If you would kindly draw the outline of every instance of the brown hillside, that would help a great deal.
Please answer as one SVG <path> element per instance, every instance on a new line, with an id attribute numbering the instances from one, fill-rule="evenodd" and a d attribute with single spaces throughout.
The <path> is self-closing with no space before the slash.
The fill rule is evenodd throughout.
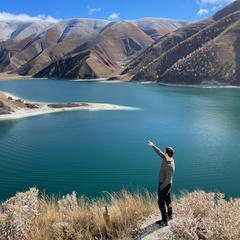
<path id="1" fill-rule="evenodd" d="M 168 84 L 215 84 L 240 85 L 239 70 L 239 54 L 237 49 L 240 37 L 239 27 L 240 11 L 240 0 L 234 2 L 210 18 L 200 22 L 191 24 L 166 35 L 151 46 L 142 54 L 131 62 L 123 72 L 121 78 L 131 79 L 133 81 L 153 81 Z"/>
<path id="2" fill-rule="evenodd" d="M 30 22 L 22 23 L 0 22 L 2 29 L 0 33 L 0 72 L 7 72 L 15 74 L 35 76 L 40 77 L 44 76 L 68 79 L 73 78 L 91 77 L 100 78 L 110 77 L 113 72 L 118 72 L 120 69 L 148 46 L 154 42 L 156 38 L 187 24 L 187 21 L 182 21 L 162 19 L 143 19 L 132 21 L 118 21 L 114 22 L 102 20 L 86 19 L 71 19 L 54 23 Z M 74 70 L 70 68 L 74 66 Z"/>
<path id="3" fill-rule="evenodd" d="M 121 69 L 124 64 L 125 64 L 135 57 L 137 53 L 144 50 L 148 46 L 154 42 L 151 38 L 133 24 L 124 21 L 120 21 L 108 26 L 93 39 L 77 47 L 67 54 L 65 55 L 63 59 L 52 62 L 48 67 L 37 73 L 34 77 L 41 77 L 64 78 L 68 79 L 79 78 L 107 78 L 113 73 Z"/>

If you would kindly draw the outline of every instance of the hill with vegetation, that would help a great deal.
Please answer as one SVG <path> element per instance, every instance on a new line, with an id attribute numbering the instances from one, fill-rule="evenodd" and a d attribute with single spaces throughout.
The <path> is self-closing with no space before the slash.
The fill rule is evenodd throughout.
<path id="1" fill-rule="evenodd" d="M 240 86 L 240 56 L 239 52 L 240 34 L 240 0 L 235 1 L 219 11 L 211 17 L 202 21 L 190 24 L 165 35 L 150 46 L 142 53 L 128 64 L 117 78 L 122 79 L 127 79 L 133 81 L 144 81 L 155 82 L 165 84 L 178 84 L 190 85 L 194 84 L 203 85 L 229 85 Z"/>

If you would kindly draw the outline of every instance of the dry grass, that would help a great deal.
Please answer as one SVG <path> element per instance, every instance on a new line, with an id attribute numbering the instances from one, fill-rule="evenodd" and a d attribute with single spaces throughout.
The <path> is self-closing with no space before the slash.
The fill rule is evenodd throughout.
<path id="1" fill-rule="evenodd" d="M 183 196 L 179 198 L 174 200 L 174 211 L 176 214 L 176 220 L 171 226 L 174 235 L 181 239 L 196 239 L 221 240 L 240 239 L 240 199 L 231 199 L 227 202 L 224 198 L 224 194 L 218 193 L 207 193 L 203 191 L 196 191 L 189 193 L 183 193 Z"/>
<path id="2" fill-rule="evenodd" d="M 83 196 L 77 197 L 75 192 L 59 199 L 55 197 L 49 197 L 45 195 L 39 196 L 37 188 L 32 188 L 24 193 L 19 193 L 14 197 L 3 203 L 0 215 L 0 240 L 7 239 L 17 240 L 21 239 L 42 240 L 48 240 L 113 239 L 133 239 L 134 234 L 148 216 L 157 211 L 156 195 L 152 195 L 147 192 L 128 193 L 125 189 L 118 193 L 105 193 L 103 197 L 98 199 L 89 199 Z M 176 239 L 231 239 L 235 240 L 240 239 L 240 199 L 232 199 L 228 201 L 224 200 L 224 195 L 219 193 L 208 193 L 201 191 L 195 191 L 191 193 L 185 193 L 179 198 L 175 198 L 173 202 L 174 214 L 174 221 L 169 225 Z"/>
<path id="3" fill-rule="evenodd" d="M 18 80 L 25 79 L 23 80 L 28 79 L 32 79 L 32 77 L 30 76 L 22 76 L 18 74 L 13 74 L 6 72 L 1 72 L 0 75 L 0 81 L 3 80 Z"/>
<path id="4" fill-rule="evenodd" d="M 75 191 L 70 195 L 65 196 L 60 199 L 53 197 L 50 198 L 44 195 L 40 197 L 33 207 L 32 203 L 36 198 L 37 189 L 33 188 L 24 193 L 19 193 L 14 197 L 2 204 L 3 207 L 0 216 L 0 230 L 1 234 L 0 239 L 26 239 L 37 240 L 84 239 L 130 239 L 133 234 L 134 230 L 138 228 L 143 219 L 154 211 L 155 200 L 155 196 L 151 196 L 148 192 L 144 193 L 137 192 L 132 194 L 124 190 L 119 193 L 105 193 L 102 198 L 91 200 L 83 196 L 77 197 Z M 9 203 L 14 201 L 14 205 Z M 27 212 L 22 210 L 27 208 Z M 27 222 L 27 227 L 24 227 Z M 108 211 L 106 214 L 106 208 Z"/>

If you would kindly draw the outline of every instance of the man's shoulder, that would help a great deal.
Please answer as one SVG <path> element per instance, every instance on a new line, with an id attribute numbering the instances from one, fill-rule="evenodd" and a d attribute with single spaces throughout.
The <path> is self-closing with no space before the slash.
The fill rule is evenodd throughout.
<path id="1" fill-rule="evenodd" d="M 172 161 L 168 161 L 168 166 L 174 167 L 175 165 L 174 159 L 170 160 Z"/>

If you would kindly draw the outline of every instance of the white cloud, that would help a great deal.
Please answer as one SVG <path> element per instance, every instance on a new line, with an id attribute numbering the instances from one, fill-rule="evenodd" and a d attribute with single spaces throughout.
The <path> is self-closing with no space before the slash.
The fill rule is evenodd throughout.
<path id="1" fill-rule="evenodd" d="M 206 15 L 209 13 L 209 10 L 201 8 L 198 12 L 197 15 L 197 16 L 201 16 Z"/>
<path id="2" fill-rule="evenodd" d="M 108 19 L 113 20 L 119 19 L 119 17 L 120 13 L 112 13 L 108 18 Z"/>
<path id="3" fill-rule="evenodd" d="M 21 14 L 17 15 L 9 13 L 2 12 L 1 14 L 0 12 L 0 21 L 32 21 L 36 21 L 38 20 L 50 22 L 56 22 L 60 21 L 60 19 L 56 19 L 50 16 L 43 15 L 39 15 L 35 17 L 32 17 L 26 14 Z"/>
<path id="4" fill-rule="evenodd" d="M 224 4 L 228 4 L 234 1 L 235 0 L 200 0 L 200 4 L 204 4 L 202 5 L 209 4 L 215 5 Z"/>
<path id="5" fill-rule="evenodd" d="M 92 15 L 94 13 L 102 11 L 101 10 L 101 8 L 92 8 L 89 6 L 87 6 L 89 13 L 89 15 Z"/>
<path id="6" fill-rule="evenodd" d="M 216 12 L 218 10 L 234 1 L 235 0 L 200 0 L 197 2 L 200 8 L 201 9 L 197 12 L 196 16 L 201 17 L 201 16 L 205 16 L 211 13 L 212 14 Z"/>

